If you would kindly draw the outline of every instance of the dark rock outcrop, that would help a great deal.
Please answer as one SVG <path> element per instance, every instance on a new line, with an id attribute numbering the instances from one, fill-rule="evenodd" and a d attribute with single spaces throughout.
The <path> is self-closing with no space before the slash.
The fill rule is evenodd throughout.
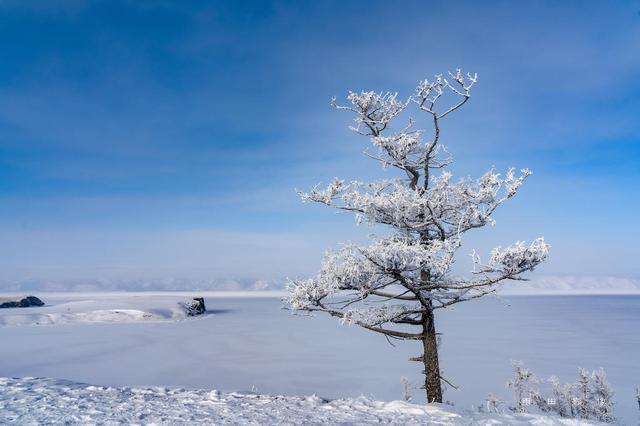
<path id="1" fill-rule="evenodd" d="M 188 316 L 195 316 L 204 314 L 206 312 L 206 308 L 204 298 L 194 298 L 192 300 L 182 304 Z"/>
<path id="2" fill-rule="evenodd" d="M 29 307 L 42 306 L 45 304 L 40 299 L 34 296 L 28 296 L 19 300 L 13 300 L 0 303 L 0 308 L 18 308 Z"/>

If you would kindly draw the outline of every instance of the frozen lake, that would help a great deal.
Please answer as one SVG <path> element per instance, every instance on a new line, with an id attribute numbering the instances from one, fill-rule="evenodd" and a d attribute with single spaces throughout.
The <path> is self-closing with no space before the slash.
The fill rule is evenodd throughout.
<path id="1" fill-rule="evenodd" d="M 60 378 L 100 385 L 125 386 L 153 385 L 244 390 L 282 394 L 316 394 L 328 398 L 364 395 L 383 400 L 402 399 L 401 376 L 416 382 L 420 380 L 420 366 L 406 359 L 419 354 L 418 343 L 394 341 L 394 348 L 381 336 L 355 327 L 343 326 L 333 318 L 295 316 L 281 308 L 278 298 L 206 297 L 207 306 L 213 315 L 193 320 L 174 320 L 167 314 L 159 320 L 122 323 L 82 323 L 64 322 L 54 325 L 0 325 L 0 376 L 17 377 L 31 376 Z M 482 402 L 487 394 L 493 393 L 511 401 L 505 385 L 511 374 L 511 360 L 522 360 L 541 378 L 556 374 L 563 381 L 575 381 L 578 365 L 591 370 L 603 366 L 616 393 L 617 413 L 624 424 L 638 424 L 639 413 L 633 390 L 640 383 L 640 367 L 637 361 L 640 354 L 640 296 L 509 296 L 509 305 L 493 299 L 458 305 L 455 310 L 440 311 L 437 320 L 442 336 L 441 358 L 444 375 L 462 388 L 458 391 L 448 390 L 444 397 L 462 408 Z M 86 297 L 73 303 L 116 305 L 119 299 L 127 307 L 154 304 L 154 299 L 166 305 L 186 298 L 166 295 L 142 296 L 138 293 Z M 69 295 L 42 298 L 53 305 L 71 301 Z M 0 310 L 0 324 L 12 324 L 5 316 L 18 314 L 16 310 Z M 37 308 L 25 308 L 20 311 L 36 312 Z M 423 398 L 418 390 L 415 397 Z"/>

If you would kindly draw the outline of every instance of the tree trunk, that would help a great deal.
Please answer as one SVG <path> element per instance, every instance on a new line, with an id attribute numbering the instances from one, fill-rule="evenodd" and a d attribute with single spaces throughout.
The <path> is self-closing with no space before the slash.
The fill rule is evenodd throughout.
<path id="1" fill-rule="evenodd" d="M 442 403 L 442 393 L 438 355 L 437 338 L 435 327 L 433 310 L 429 310 L 429 312 L 422 315 L 423 337 L 423 352 L 424 374 L 425 378 L 424 387 L 426 391 L 427 399 L 427 403 L 435 402 Z"/>

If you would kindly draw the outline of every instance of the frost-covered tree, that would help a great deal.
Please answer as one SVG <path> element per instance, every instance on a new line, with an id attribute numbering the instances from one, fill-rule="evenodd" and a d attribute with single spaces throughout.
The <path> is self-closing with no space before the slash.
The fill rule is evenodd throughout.
<path id="1" fill-rule="evenodd" d="M 592 397 L 591 393 L 589 372 L 583 368 L 579 368 L 578 372 L 579 378 L 577 383 L 575 386 L 575 395 L 573 399 L 577 409 L 577 417 L 585 419 L 589 418 L 589 414 L 590 410 Z"/>
<path id="2" fill-rule="evenodd" d="M 592 399 L 592 415 L 598 420 L 607 423 L 615 422 L 615 417 L 613 413 L 613 405 L 614 407 L 613 397 L 614 393 L 610 385 L 607 381 L 604 369 L 601 368 L 592 372 L 591 377 L 591 383 L 592 389 L 591 393 Z"/>
<path id="3" fill-rule="evenodd" d="M 520 413 L 527 413 L 530 405 L 535 404 L 539 405 L 539 401 L 543 401 L 536 386 L 540 382 L 530 370 L 524 367 L 524 365 L 521 361 L 517 361 L 513 362 L 514 378 L 507 383 L 507 387 L 513 391 L 514 395 L 514 405 L 511 410 Z"/>
<path id="4" fill-rule="evenodd" d="M 491 169 L 476 180 L 465 179 L 455 180 L 445 168 L 453 161 L 441 142 L 441 122 L 468 101 L 477 76 L 457 71 L 447 76 L 437 75 L 434 79 L 421 81 L 412 96 L 403 101 L 394 93 L 361 92 L 349 94 L 347 106 L 332 105 L 356 115 L 351 130 L 369 140 L 377 152 L 365 154 L 400 172 L 399 178 L 370 182 L 335 180 L 325 188 L 316 187 L 300 194 L 303 200 L 315 202 L 356 214 L 357 221 L 386 226 L 391 231 L 374 238 L 370 245 L 361 247 L 348 245 L 337 251 L 327 252 L 316 278 L 290 281 L 287 301 L 294 310 L 329 313 L 346 324 L 357 325 L 390 338 L 420 341 L 422 345 L 422 355 L 411 359 L 424 364 L 424 384 L 428 402 L 442 402 L 441 376 L 434 314 L 436 310 L 493 293 L 504 280 L 519 280 L 546 258 L 549 248 L 541 237 L 528 244 L 518 242 L 511 246 L 494 248 L 486 263 L 473 251 L 473 275 L 466 277 L 455 276 L 451 270 L 463 233 L 493 223 L 492 215 L 498 207 L 514 195 L 531 172 L 523 168 L 520 174 L 510 168 L 504 176 Z M 432 125 L 432 132 L 416 129 L 413 118 L 397 127 L 396 122 L 409 106 L 414 106 Z"/>
<path id="5" fill-rule="evenodd" d="M 606 379 L 606 373 L 602 368 L 590 372 L 582 368 L 578 368 L 578 382 L 561 384 L 557 376 L 551 376 L 546 382 L 551 386 L 551 395 L 546 398 L 537 386 L 545 381 L 536 378 L 531 371 L 524 367 L 523 362 L 514 362 L 514 378 L 506 384 L 513 390 L 516 402 L 512 410 L 519 413 L 528 412 L 528 406 L 537 406 L 542 412 L 553 412 L 562 417 L 599 420 L 600 422 L 611 423 L 615 421 L 614 410 L 613 391 Z"/>
<path id="6" fill-rule="evenodd" d="M 561 384 L 557 376 L 551 376 L 548 381 L 551 387 L 553 404 L 546 404 L 540 407 L 544 411 L 550 411 L 555 412 L 562 417 L 575 417 L 575 410 L 573 402 L 572 391 L 573 388 L 571 384 Z"/>

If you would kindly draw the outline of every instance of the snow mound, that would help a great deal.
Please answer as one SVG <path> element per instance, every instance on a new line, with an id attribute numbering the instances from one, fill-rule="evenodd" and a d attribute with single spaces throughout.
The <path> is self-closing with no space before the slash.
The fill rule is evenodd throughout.
<path id="1" fill-rule="evenodd" d="M 128 297 L 120 297 L 116 295 L 105 294 L 92 297 L 84 295 L 65 295 L 48 297 L 48 305 L 34 309 L 6 309 L 0 310 L 0 326 L 56 325 L 65 324 L 154 322 L 185 320 L 189 316 L 183 305 L 185 301 L 192 300 L 183 296 L 169 296 L 135 295 Z"/>
<path id="2" fill-rule="evenodd" d="M 594 423 L 534 415 L 519 415 L 468 413 L 457 412 L 451 407 L 439 404 L 417 405 L 400 401 L 386 402 L 371 400 L 364 397 L 328 401 L 318 397 L 274 396 L 249 393 L 222 393 L 215 390 L 154 388 L 124 388 L 102 387 L 44 378 L 0 378 L 0 424 L 79 424 L 219 424 L 266 425 L 270 424 L 291 425 L 323 425 L 380 423 L 395 425 L 548 425 L 586 425 Z"/>

